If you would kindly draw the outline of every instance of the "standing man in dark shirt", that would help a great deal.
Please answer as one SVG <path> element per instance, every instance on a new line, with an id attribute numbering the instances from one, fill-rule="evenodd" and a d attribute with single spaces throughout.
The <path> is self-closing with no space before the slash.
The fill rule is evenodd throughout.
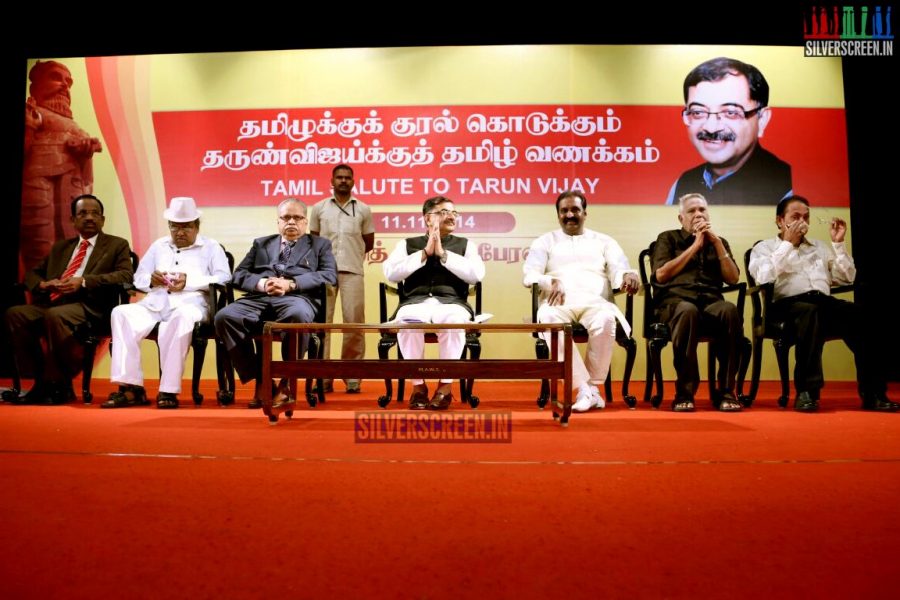
<path id="1" fill-rule="evenodd" d="M 651 259 L 658 314 L 661 321 L 668 324 L 671 332 L 677 381 L 673 410 L 680 412 L 693 411 L 694 399 L 700 380 L 697 358 L 697 344 L 701 327 L 713 336 L 718 359 L 726 372 L 726 388 L 718 390 L 720 400 L 719 409 L 728 412 L 741 411 L 741 406 L 734 393 L 742 334 L 742 321 L 735 305 L 723 299 L 721 286 L 738 282 L 740 271 L 732 257 L 728 242 L 714 233 L 710 222 L 707 202 L 701 194 L 689 194 L 679 198 L 679 219 L 683 228 L 663 232 L 658 236 Z"/>
<path id="2" fill-rule="evenodd" d="M 348 164 L 338 164 L 332 171 L 331 183 L 334 195 L 324 199 L 310 207 L 309 230 L 314 235 L 321 235 L 330 240 L 337 267 L 337 285 L 327 287 L 326 322 L 333 322 L 336 299 L 340 296 L 343 323 L 365 323 L 365 256 L 374 246 L 375 233 L 371 209 L 352 195 L 354 184 L 354 172 Z M 363 359 L 365 355 L 365 337 L 363 333 L 343 332 L 341 359 Z M 356 379 L 346 379 L 345 384 L 348 393 L 360 393 L 360 381 Z M 325 335 L 325 357 L 330 358 L 331 333 Z M 323 380 L 325 391 L 332 391 L 332 380 Z"/>
<path id="3" fill-rule="evenodd" d="M 774 205 L 792 193 L 791 166 L 760 146 L 759 141 L 773 116 L 769 104 L 769 86 L 764 76 L 756 67 L 731 58 L 720 57 L 705 62 L 693 69 L 686 77 L 683 86 L 685 106 L 682 115 L 689 139 L 705 162 L 683 173 L 670 190 L 667 205 L 686 194 L 701 193 L 712 205 Z"/>

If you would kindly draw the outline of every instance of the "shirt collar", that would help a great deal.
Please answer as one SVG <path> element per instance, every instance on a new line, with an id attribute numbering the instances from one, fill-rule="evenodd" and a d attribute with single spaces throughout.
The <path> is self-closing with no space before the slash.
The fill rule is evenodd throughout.
<path id="1" fill-rule="evenodd" d="M 78 245 L 82 245 L 80 243 L 86 239 L 92 247 L 96 246 L 96 243 L 99 236 L 99 232 L 98 234 L 96 234 L 90 238 L 84 238 L 79 235 L 79 240 Z"/>

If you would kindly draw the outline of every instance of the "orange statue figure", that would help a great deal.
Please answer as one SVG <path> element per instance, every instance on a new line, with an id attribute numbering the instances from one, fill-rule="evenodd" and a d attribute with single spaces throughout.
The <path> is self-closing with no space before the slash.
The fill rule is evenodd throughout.
<path id="1" fill-rule="evenodd" d="M 70 89 L 73 83 L 71 73 L 65 65 L 54 61 L 38 61 L 29 72 L 30 87 L 25 109 L 25 133 L 21 220 L 21 252 L 24 269 L 28 270 L 37 264 L 48 254 L 53 242 L 76 235 L 70 217 L 70 202 L 74 197 L 92 192 L 93 177 L 92 155 L 103 150 L 100 141 L 82 130 L 72 118 Z"/>

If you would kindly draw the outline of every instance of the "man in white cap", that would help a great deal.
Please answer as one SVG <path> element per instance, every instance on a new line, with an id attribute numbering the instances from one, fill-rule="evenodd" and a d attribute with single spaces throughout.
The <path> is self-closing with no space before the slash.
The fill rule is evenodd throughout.
<path id="1" fill-rule="evenodd" d="M 219 242 L 199 235 L 201 212 L 197 209 L 194 199 L 189 197 L 174 197 L 162 216 L 167 219 L 170 236 L 155 240 L 141 260 L 134 277 L 134 284 L 137 289 L 148 293 L 140 302 L 116 307 L 111 314 L 112 346 L 110 380 L 120 385 L 118 391 L 112 393 L 102 408 L 116 408 L 147 404 L 141 367 L 140 342 L 159 324 L 158 340 L 161 374 L 157 404 L 158 408 L 177 408 L 185 361 L 195 323 L 208 318 L 208 290 L 211 283 L 224 283 L 230 280 L 231 275 L 226 256 Z"/>

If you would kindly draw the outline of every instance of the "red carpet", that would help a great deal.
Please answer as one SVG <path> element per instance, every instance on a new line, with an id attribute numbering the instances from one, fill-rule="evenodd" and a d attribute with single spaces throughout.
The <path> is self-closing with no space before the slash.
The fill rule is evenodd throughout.
<path id="1" fill-rule="evenodd" d="M 481 411 L 512 410 L 512 444 L 455 443 L 356 444 L 353 435 L 353 411 L 374 410 L 380 384 L 367 380 L 360 396 L 332 393 L 324 407 L 298 409 L 293 420 L 270 427 L 259 411 L 206 405 L 165 412 L 150 408 L 106 410 L 80 404 L 57 407 L 0 406 L 0 594 L 3 598 L 300 597 L 500 598 L 893 597 L 899 572 L 900 524 L 894 516 L 900 492 L 900 414 L 875 414 L 859 411 L 852 384 L 830 384 L 820 414 L 799 414 L 774 407 L 775 386 L 764 385 L 756 407 L 734 416 L 714 412 L 703 401 L 694 415 L 652 410 L 642 403 L 632 412 L 619 400 L 605 410 L 574 416 L 567 431 L 534 406 L 534 383 L 477 383 Z M 98 399 L 111 389 L 96 383 Z M 239 405 L 250 398 L 242 389 Z"/>

